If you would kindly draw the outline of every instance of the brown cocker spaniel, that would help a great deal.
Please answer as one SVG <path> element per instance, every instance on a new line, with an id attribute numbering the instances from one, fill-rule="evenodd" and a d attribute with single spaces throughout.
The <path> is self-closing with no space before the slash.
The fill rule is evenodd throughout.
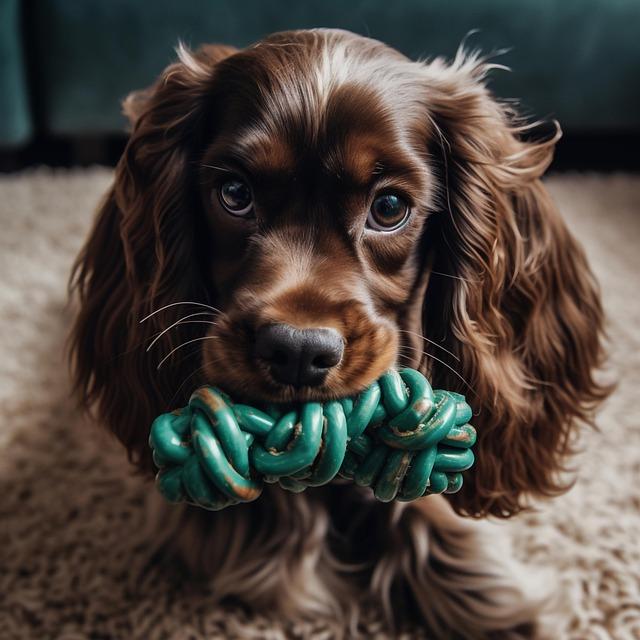
<path id="1" fill-rule="evenodd" d="M 191 507 L 166 506 L 165 516 L 173 525 L 173 546 L 194 573 L 206 575 L 220 598 L 230 596 L 288 619 L 327 617 L 339 630 L 355 623 L 365 603 L 376 603 L 391 625 L 416 615 L 435 637 L 532 637 L 549 598 L 528 576 L 522 583 L 501 544 L 485 537 L 485 524 L 461 517 L 510 516 L 526 506 L 529 496 L 553 496 L 566 488 L 560 477 L 576 423 L 588 419 L 606 392 L 592 377 L 601 360 L 602 311 L 597 288 L 583 253 L 558 214 L 541 181 L 560 133 L 543 141 L 522 137 L 529 127 L 486 89 L 485 78 L 493 64 L 461 49 L 454 59 L 415 62 L 379 42 L 335 29 L 278 33 L 244 50 L 210 44 L 193 53 L 180 46 L 178 58 L 149 89 L 132 94 L 124 103 L 133 131 L 71 281 L 81 305 L 72 334 L 72 355 L 79 394 L 126 447 L 133 462 L 151 478 L 155 472 L 146 438 L 155 415 L 185 404 L 192 390 L 203 383 L 219 385 L 238 398 L 255 401 L 327 399 L 360 391 L 391 366 L 420 368 L 437 387 L 463 392 L 474 409 L 477 460 L 457 495 L 427 497 L 411 503 L 379 503 L 364 489 L 340 483 L 294 495 L 271 486 L 258 501 L 213 513 Z"/>

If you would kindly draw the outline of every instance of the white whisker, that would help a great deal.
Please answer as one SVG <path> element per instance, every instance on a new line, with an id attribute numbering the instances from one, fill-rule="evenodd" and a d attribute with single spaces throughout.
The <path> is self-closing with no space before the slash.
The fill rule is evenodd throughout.
<path id="1" fill-rule="evenodd" d="M 452 367 L 448 364 L 442 360 L 425 351 L 424 351 L 419 354 L 433 359 L 446 367 L 455 375 L 472 391 L 477 395 L 475 388 L 459 373 Z M 406 354 L 398 354 L 402 357 L 406 357 L 409 361 L 411 357 L 415 358 L 415 354 L 412 356 Z M 399 349 L 411 349 L 415 351 L 420 351 L 414 347 L 403 346 Z"/>
<path id="2" fill-rule="evenodd" d="M 163 363 L 174 353 L 178 350 L 188 345 L 198 341 L 202 341 L 206 340 L 217 339 L 219 336 L 205 336 L 192 339 L 179 345 L 170 351 L 160 362 L 157 366 L 157 370 L 159 370 Z"/>
<path id="3" fill-rule="evenodd" d="M 454 358 L 459 361 L 461 359 L 449 350 L 442 346 L 438 343 L 434 341 L 419 333 L 407 330 L 400 329 L 399 331 L 402 332 L 414 335 L 431 344 L 441 349 L 450 355 Z"/>
<path id="4" fill-rule="evenodd" d="M 432 274 L 459 280 L 470 283 L 480 283 L 481 281 L 482 280 L 469 279 L 437 271 L 432 270 L 430 273 Z"/>
<path id="5" fill-rule="evenodd" d="M 220 323 L 209 320 L 185 320 L 180 322 L 180 324 L 190 324 L 194 323 L 203 324 L 208 324 L 214 326 L 216 326 Z"/>
<path id="6" fill-rule="evenodd" d="M 188 304 L 196 306 L 204 307 L 209 309 L 215 313 L 219 313 L 222 311 L 220 309 L 204 303 L 191 301 L 182 301 L 168 304 L 152 312 L 141 320 L 138 322 L 142 323 L 158 313 L 166 309 L 174 306 Z"/>
<path id="7" fill-rule="evenodd" d="M 211 312 L 205 311 L 201 311 L 183 317 L 176 321 L 168 327 L 159 333 L 152 341 L 147 348 L 146 350 L 148 353 L 153 346 L 162 336 L 173 328 L 181 324 L 187 323 L 186 320 L 193 317 L 205 315 L 211 315 Z M 210 322 L 208 321 L 199 321 L 202 322 Z"/>
<path id="8" fill-rule="evenodd" d="M 168 402 L 168 406 L 172 406 L 176 398 L 186 383 L 191 379 L 197 374 L 206 368 L 208 363 L 202 365 L 198 367 L 191 373 L 186 377 L 176 390 L 169 403 Z M 212 359 L 211 362 L 214 363 L 216 362 L 216 359 Z"/>
<path id="9" fill-rule="evenodd" d="M 209 168 L 225 172 L 232 173 L 234 172 L 230 169 L 214 165 L 211 165 L 202 163 L 201 165 L 202 167 Z"/>

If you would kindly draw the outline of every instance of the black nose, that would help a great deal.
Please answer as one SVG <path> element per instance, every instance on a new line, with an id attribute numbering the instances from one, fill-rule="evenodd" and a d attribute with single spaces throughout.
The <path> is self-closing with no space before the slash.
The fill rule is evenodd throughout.
<path id="1" fill-rule="evenodd" d="M 316 386 L 322 383 L 330 369 L 340 362 L 344 349 L 342 337 L 336 330 L 327 328 L 301 329 L 285 324 L 268 324 L 258 330 L 256 338 L 256 356 L 267 363 L 273 376 L 278 382 L 295 386 Z"/>

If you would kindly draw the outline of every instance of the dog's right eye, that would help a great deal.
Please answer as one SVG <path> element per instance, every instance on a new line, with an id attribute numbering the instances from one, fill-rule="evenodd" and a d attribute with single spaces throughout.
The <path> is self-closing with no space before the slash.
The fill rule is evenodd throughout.
<path id="1" fill-rule="evenodd" d="M 235 216 L 242 217 L 246 217 L 250 215 L 253 209 L 253 197 L 251 189 L 243 180 L 235 178 L 227 181 L 220 186 L 218 190 L 218 196 L 220 202 L 227 212 Z"/>
<path id="2" fill-rule="evenodd" d="M 375 231 L 384 232 L 389 232 L 397 230 L 401 227 L 408 221 L 410 214 L 410 208 L 406 201 L 401 197 L 393 193 L 384 193 L 377 196 L 372 203 L 368 216 L 366 224 L 367 228 Z"/>

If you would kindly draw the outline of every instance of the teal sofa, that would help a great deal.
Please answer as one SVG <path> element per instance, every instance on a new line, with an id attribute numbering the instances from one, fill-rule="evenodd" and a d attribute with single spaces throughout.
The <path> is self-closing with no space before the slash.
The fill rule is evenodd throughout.
<path id="1" fill-rule="evenodd" d="M 125 125 L 118 103 L 131 90 L 148 84 L 174 56 L 173 48 L 180 38 L 190 45 L 215 41 L 243 46 L 277 30 L 323 26 L 344 28 L 388 42 L 411 57 L 451 56 L 467 33 L 468 46 L 491 53 L 508 47 L 498 61 L 513 68 L 511 73 L 496 70 L 490 83 L 499 96 L 519 98 L 526 111 L 539 117 L 558 117 L 566 132 L 640 132 L 640 4 L 639 0 L 401 0 L 393 3 L 386 0 L 312 0 L 304 2 L 289 0 L 35 0 L 31 2 L 0 0 L 0 146 L 25 145 L 35 136 L 95 137 L 123 131 Z"/>

